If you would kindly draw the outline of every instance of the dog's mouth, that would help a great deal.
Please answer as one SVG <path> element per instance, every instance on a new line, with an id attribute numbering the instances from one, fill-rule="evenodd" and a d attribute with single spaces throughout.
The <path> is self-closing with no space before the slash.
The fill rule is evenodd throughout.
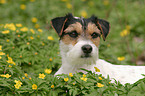
<path id="1" fill-rule="evenodd" d="M 88 58 L 92 57 L 91 54 L 87 53 L 86 53 L 82 55 L 81 54 L 81 58 Z"/>

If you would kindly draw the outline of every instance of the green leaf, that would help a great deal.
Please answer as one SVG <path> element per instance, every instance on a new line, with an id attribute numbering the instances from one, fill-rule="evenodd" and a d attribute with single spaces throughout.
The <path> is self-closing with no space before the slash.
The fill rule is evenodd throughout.
<path id="1" fill-rule="evenodd" d="M 86 70 L 88 69 L 81 68 L 80 69 L 89 73 L 92 74 L 92 71 Z"/>

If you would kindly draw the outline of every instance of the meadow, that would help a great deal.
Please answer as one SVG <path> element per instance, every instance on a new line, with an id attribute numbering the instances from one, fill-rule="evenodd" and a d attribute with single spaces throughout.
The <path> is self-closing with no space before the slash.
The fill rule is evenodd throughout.
<path id="1" fill-rule="evenodd" d="M 83 95 L 92 96 L 145 96 L 145 78 L 141 79 L 132 85 L 128 83 L 124 85 L 117 81 L 114 83 L 110 83 L 109 77 L 105 79 L 102 75 L 98 75 L 84 69 L 81 69 L 89 72 L 86 74 L 80 73 L 65 75 L 63 73 L 59 79 L 53 76 L 56 71 L 60 68 L 61 64 L 61 59 L 59 51 L 59 38 L 56 33 L 52 28 L 50 24 L 51 19 L 71 13 L 78 17 L 82 16 L 87 18 L 94 14 L 95 15 L 110 22 L 111 27 L 110 32 L 105 42 L 101 38 L 101 43 L 99 49 L 99 58 L 103 59 L 109 62 L 114 64 L 131 65 L 137 65 L 135 66 L 145 65 L 145 24 L 145 5 L 145 0 L 0 0 L 0 96 L 55 96 L 59 95 L 66 96 L 74 96 L 78 95 L 83 96 Z"/>

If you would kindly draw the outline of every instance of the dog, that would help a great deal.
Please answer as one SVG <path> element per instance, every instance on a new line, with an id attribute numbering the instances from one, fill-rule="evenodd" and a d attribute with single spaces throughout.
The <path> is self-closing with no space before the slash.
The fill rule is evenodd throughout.
<path id="1" fill-rule="evenodd" d="M 80 72 L 87 73 L 82 70 L 79 68 L 83 68 L 97 73 L 95 74 L 101 74 L 106 77 L 109 75 L 110 79 L 114 82 L 114 79 L 121 82 L 123 84 L 128 83 L 132 84 L 138 80 L 145 77 L 141 74 L 145 74 L 145 66 L 138 66 L 120 65 L 116 65 L 109 63 L 104 60 L 99 59 L 99 50 L 100 38 L 103 38 L 104 42 L 109 33 L 110 27 L 109 22 L 105 20 L 101 19 L 99 19 L 95 16 L 93 14 L 90 18 L 76 17 L 75 17 L 70 13 L 63 17 L 57 17 L 51 20 L 51 24 L 52 26 L 60 37 L 59 46 L 60 44 L 60 54 L 62 58 L 62 65 L 58 71 L 54 74 L 56 75 L 64 73 L 65 74 Z M 95 68 L 97 68 L 101 71 L 99 72 L 97 72 L 95 70 Z"/>

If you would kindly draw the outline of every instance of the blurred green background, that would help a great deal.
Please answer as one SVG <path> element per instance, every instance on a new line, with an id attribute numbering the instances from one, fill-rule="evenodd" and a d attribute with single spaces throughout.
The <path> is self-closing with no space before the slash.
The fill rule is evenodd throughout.
<path id="1" fill-rule="evenodd" d="M 40 29 L 44 31 L 41 35 L 42 40 L 48 36 L 52 36 L 54 40 L 50 40 L 53 42 L 51 46 L 47 46 L 42 48 L 38 48 L 37 52 L 45 50 L 46 54 L 50 53 L 48 57 L 46 56 L 37 58 L 38 61 L 43 61 L 45 60 L 50 62 L 45 62 L 45 64 L 51 62 L 49 61 L 54 61 L 53 62 L 51 66 L 49 64 L 49 68 L 55 68 L 55 72 L 60 66 L 61 62 L 61 60 L 59 56 L 59 45 L 58 38 L 59 38 L 55 32 L 52 28 L 50 24 L 50 20 L 56 17 L 66 15 L 67 13 L 71 13 L 75 16 L 82 16 L 86 18 L 87 18 L 94 14 L 94 15 L 98 16 L 98 18 L 104 19 L 110 22 L 111 28 L 110 33 L 107 38 L 105 42 L 101 38 L 101 43 L 100 47 L 99 56 L 100 58 L 115 64 L 119 64 L 140 65 L 144 65 L 145 63 L 145 26 L 144 28 L 145 22 L 145 0 L 0 0 L 0 24 L 15 23 L 13 24 L 20 23 L 28 28 L 32 28 L 36 30 Z M 33 57 L 29 57 L 29 61 L 24 58 L 20 59 L 20 60 L 15 57 L 17 56 L 11 55 L 11 57 L 13 57 L 17 63 L 23 64 L 22 62 L 28 63 L 26 64 L 30 66 L 29 62 L 31 62 Z M 8 50 L 4 49 L 9 46 L 7 45 L 3 47 L 5 52 L 8 53 Z M 49 44 L 49 41 L 45 40 L 43 41 L 47 42 L 44 44 Z M 51 57 L 56 59 L 50 60 L 49 60 L 50 58 Z M 2 36 L 0 37 L 1 41 L 0 42 L 1 42 L 3 38 Z M 9 55 L 12 51 L 9 50 Z M 28 66 L 23 66 L 27 69 Z M 31 53 L 33 51 L 27 50 Z M 36 40 L 36 42 L 34 44 L 38 42 Z M 18 53 L 16 52 L 16 54 L 20 54 Z M 36 50 L 35 47 L 34 50 Z M 24 37 L 23 40 L 25 39 Z M 43 62 L 38 62 L 41 63 Z M 39 67 L 37 64 L 36 65 Z"/>

